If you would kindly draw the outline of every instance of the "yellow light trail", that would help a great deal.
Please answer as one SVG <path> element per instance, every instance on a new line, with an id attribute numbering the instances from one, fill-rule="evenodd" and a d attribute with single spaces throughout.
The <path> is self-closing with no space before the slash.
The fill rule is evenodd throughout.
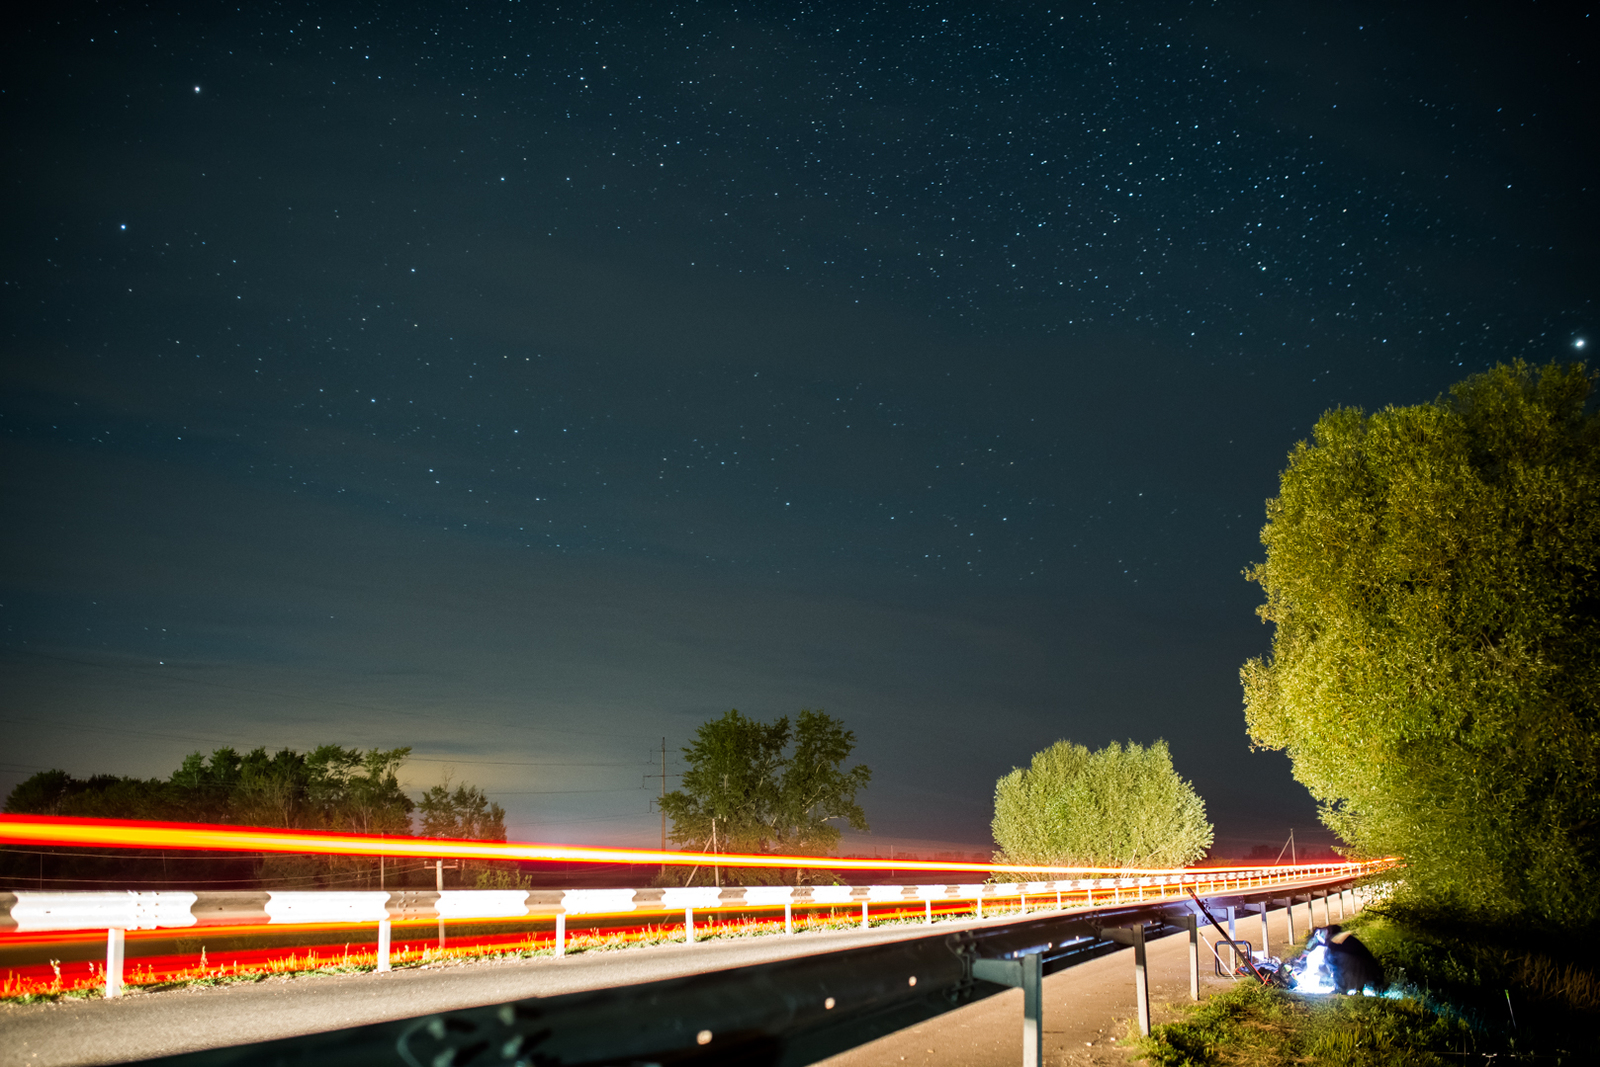
<path id="1" fill-rule="evenodd" d="M 0 844 L 156 849 L 205 850 L 366 856 L 655 865 L 954 872 L 979 874 L 1142 875 L 1174 874 L 1176 869 L 1039 866 L 780 855 L 686 852 L 515 842 L 492 842 L 442 838 L 390 837 L 270 828 L 49 816 L 0 815 Z M 1322 868 L 1347 864 L 1302 864 L 1298 866 Z"/>

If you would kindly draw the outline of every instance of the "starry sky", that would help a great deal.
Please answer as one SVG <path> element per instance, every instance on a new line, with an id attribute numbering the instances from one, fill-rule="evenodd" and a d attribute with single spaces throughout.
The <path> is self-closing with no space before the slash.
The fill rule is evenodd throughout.
<path id="1" fill-rule="evenodd" d="M 1282 754 L 1249 751 L 1237 670 L 1271 642 L 1244 576 L 1288 451 L 1330 406 L 1421 402 L 1497 360 L 1575 358 L 1595 325 L 1593 64 L 1597 28 L 1584 5 L 1302 4 L 283 4 L 49 4 L 0 43 L 5 196 L 0 218 L 0 793 L 39 769 L 164 776 L 197 747 L 414 746 L 405 780 L 414 793 L 449 775 L 487 788 L 516 838 L 655 845 L 662 737 L 674 772 L 693 728 L 732 707 L 762 719 L 822 707 L 853 728 L 874 780 L 862 799 L 875 832 L 847 848 L 987 848 L 994 780 L 1053 741 L 1165 740 L 1207 803 L 1223 850 L 1328 839 Z"/>

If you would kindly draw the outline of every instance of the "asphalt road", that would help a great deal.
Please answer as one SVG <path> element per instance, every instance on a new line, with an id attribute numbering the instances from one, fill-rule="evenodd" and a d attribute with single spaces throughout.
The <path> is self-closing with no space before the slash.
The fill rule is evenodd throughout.
<path id="1" fill-rule="evenodd" d="M 931 928 L 911 924 L 868 931 L 821 932 L 587 953 L 565 958 L 451 963 L 391 972 L 275 978 L 258 983 L 133 993 L 115 1000 L 68 1000 L 50 1004 L 0 1005 L 0 1067 L 60 1067 L 121 1062 L 386 1021 L 525 998 L 643 982 L 924 935 Z M 1112 1047 L 1135 1010 L 1130 948 L 1050 976 L 1045 982 L 1046 1063 L 1124 1063 L 1127 1054 Z M 1021 993 L 1013 989 L 825 1061 L 832 1067 L 858 1067 L 906 1062 L 938 1067 L 1009 1065 L 1020 1062 Z M 1186 938 L 1180 934 L 1149 943 L 1153 1002 L 1160 1012 L 1188 999 Z M 1287 935 L 1282 910 L 1272 913 L 1274 948 L 1279 952 Z M 1240 935 L 1256 940 L 1259 918 L 1241 925 Z M 970 921 L 938 923 L 941 933 L 978 924 Z M 1226 980 L 1207 979 L 1206 992 L 1227 986 Z"/>
<path id="2" fill-rule="evenodd" d="M 119 999 L 68 1000 L 34 1005 L 0 1005 L 0 1067 L 47 1067 L 114 1063 L 355 1026 L 525 998 L 638 983 L 912 937 L 974 925 L 969 922 L 942 922 L 931 928 L 919 925 L 883 927 L 873 931 L 835 931 L 645 947 L 554 958 L 450 963 L 379 973 L 272 978 L 258 983 L 182 988 L 156 992 L 133 991 Z"/>

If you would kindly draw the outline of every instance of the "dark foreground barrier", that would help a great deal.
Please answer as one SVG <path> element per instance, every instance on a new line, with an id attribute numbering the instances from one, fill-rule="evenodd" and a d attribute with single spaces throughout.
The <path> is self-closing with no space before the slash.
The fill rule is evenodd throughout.
<path id="1" fill-rule="evenodd" d="M 1024 990 L 1022 1062 L 1028 1067 L 1042 1063 L 1041 977 L 1132 944 L 1135 950 L 1135 980 L 1142 1026 L 1147 1032 L 1149 1015 L 1144 953 L 1146 940 L 1184 929 L 1190 934 L 1191 995 L 1198 995 L 1199 917 L 1194 901 L 1185 900 L 1072 914 L 1058 914 L 642 984 L 540 998 L 149 1061 L 174 1067 L 598 1067 L 809 1064 L 1017 985 Z M 1338 892 L 1341 912 L 1348 878 L 1273 890 L 1201 897 L 1213 912 L 1231 915 L 1252 905 L 1307 898 Z"/>

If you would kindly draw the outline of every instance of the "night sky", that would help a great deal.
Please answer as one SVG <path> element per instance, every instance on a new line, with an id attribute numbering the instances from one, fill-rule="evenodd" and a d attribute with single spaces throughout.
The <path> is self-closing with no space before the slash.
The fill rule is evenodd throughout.
<path id="1" fill-rule="evenodd" d="M 1330 841 L 1282 754 L 1249 752 L 1237 669 L 1270 643 L 1246 569 L 1288 451 L 1330 406 L 1421 402 L 1497 360 L 1575 358 L 1595 323 L 1595 23 L 1578 5 L 1279 4 L 906 5 L 825 4 L 47 5 L 0 43 L 4 205 L 0 212 L 0 795 L 37 769 L 164 776 L 197 747 L 413 746 L 412 795 L 452 772 L 505 805 L 512 838 L 654 845 L 661 737 L 674 758 L 696 725 L 733 707 L 761 719 L 821 707 L 854 728 L 874 782 L 862 798 L 875 832 L 848 849 L 987 847 L 994 780 L 1053 741 L 1167 740 L 1234 855 L 1255 843 Z"/>

